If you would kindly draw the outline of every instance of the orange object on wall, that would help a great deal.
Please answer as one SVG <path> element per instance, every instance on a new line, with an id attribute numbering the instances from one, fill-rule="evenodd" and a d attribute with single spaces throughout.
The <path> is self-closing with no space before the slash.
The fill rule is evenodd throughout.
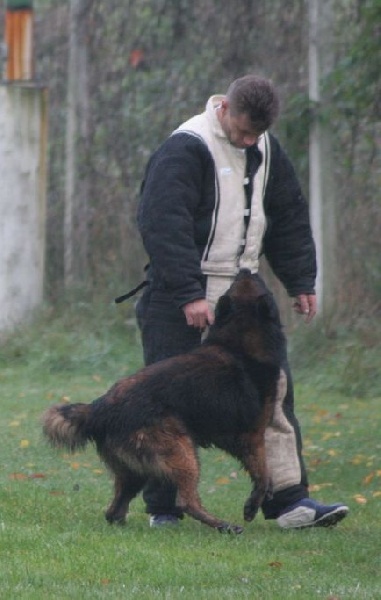
<path id="1" fill-rule="evenodd" d="M 7 55 L 5 75 L 5 79 L 11 81 L 28 80 L 32 80 L 34 75 L 33 46 L 33 9 L 19 9 L 17 10 L 7 10 L 5 22 L 5 40 L 7 48 Z"/>

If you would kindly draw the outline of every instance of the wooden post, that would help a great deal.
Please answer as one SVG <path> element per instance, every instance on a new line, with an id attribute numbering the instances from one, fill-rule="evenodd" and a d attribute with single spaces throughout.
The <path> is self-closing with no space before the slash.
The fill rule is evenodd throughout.
<path id="1" fill-rule="evenodd" d="M 334 133 L 330 128 L 327 117 L 327 111 L 329 104 L 329 99 L 322 85 L 323 80 L 332 69 L 333 55 L 333 9 L 331 0 L 308 0 L 309 6 L 309 97 L 311 104 L 312 120 L 310 130 L 309 160 L 310 168 L 310 204 L 311 222 L 317 249 L 318 274 L 316 288 L 319 311 L 324 314 L 333 310 L 337 295 L 337 241 L 336 218 L 336 194 L 334 178 L 334 167 L 332 147 L 332 138 Z"/>
<path id="2" fill-rule="evenodd" d="M 66 140 L 65 212 L 64 225 L 64 279 L 66 288 L 85 284 L 88 273 L 88 212 L 89 178 L 86 168 L 87 164 L 89 127 L 88 67 L 87 43 L 88 35 L 87 28 L 88 12 L 92 0 L 70 0 L 70 35 L 68 77 L 67 121 Z"/>
<path id="3" fill-rule="evenodd" d="M 6 66 L 4 76 L 5 80 L 10 81 L 19 81 L 32 80 L 34 76 L 33 53 L 33 10 L 32 1 L 20 0 L 8 0 L 6 3 L 5 28 L 5 41 L 7 53 Z"/>
<path id="4" fill-rule="evenodd" d="M 6 4 L 5 37 L 7 54 L 3 80 L 0 84 L 0 282 L 0 333 L 10 331 L 18 324 L 30 317 L 43 300 L 44 284 L 47 164 L 48 118 L 48 90 L 33 81 L 33 15 L 32 2 L 9 0 Z"/>
<path id="5" fill-rule="evenodd" d="M 10 86 L 8 82 L 0 85 L 0 236 L 0 334 L 10 331 L 31 316 L 34 310 L 39 307 L 43 300 L 44 282 L 46 208 L 47 154 L 48 97 L 47 90 L 34 84 L 16 83 Z"/>
<path id="6" fill-rule="evenodd" d="M 318 274 L 316 284 L 316 291 L 319 310 L 322 306 L 324 261 L 323 263 L 322 207 L 322 196 L 321 181 L 322 177 L 321 168 L 321 148 L 320 139 L 321 129 L 317 113 L 321 103 L 320 88 L 319 37 L 319 0 L 309 0 L 309 98 L 311 106 L 312 118 L 310 129 L 309 152 L 309 181 L 310 213 L 313 232 L 316 245 L 318 269 Z"/>

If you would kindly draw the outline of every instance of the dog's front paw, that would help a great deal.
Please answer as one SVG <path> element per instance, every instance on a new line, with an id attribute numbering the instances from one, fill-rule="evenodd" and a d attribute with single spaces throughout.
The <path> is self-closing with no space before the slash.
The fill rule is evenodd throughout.
<path id="1" fill-rule="evenodd" d="M 247 509 L 245 506 L 244 511 L 244 519 L 246 522 L 250 522 L 253 521 L 257 514 L 258 510 L 257 508 L 255 509 Z"/>
<path id="2" fill-rule="evenodd" d="M 244 508 L 244 521 L 249 522 L 253 521 L 258 511 L 259 507 L 259 506 L 255 500 L 251 497 L 250 496 L 246 502 L 245 501 Z"/>
<path id="3" fill-rule="evenodd" d="M 122 526 L 126 524 L 126 519 L 125 515 L 120 515 L 112 513 L 107 511 L 105 514 L 105 518 L 110 525 L 114 524 Z"/>

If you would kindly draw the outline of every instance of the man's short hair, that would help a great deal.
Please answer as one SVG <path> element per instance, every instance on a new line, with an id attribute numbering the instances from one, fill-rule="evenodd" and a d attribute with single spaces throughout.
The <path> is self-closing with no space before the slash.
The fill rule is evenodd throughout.
<path id="1" fill-rule="evenodd" d="M 279 98 L 274 86 L 270 80 L 253 75 L 247 75 L 233 81 L 229 87 L 226 95 L 232 116 L 244 113 L 248 115 L 254 129 L 259 132 L 265 131 L 273 124 L 277 117 L 279 112 Z"/>

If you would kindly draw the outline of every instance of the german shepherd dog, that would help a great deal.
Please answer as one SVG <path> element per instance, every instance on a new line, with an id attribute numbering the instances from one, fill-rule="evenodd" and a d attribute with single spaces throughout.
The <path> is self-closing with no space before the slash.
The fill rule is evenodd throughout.
<path id="1" fill-rule="evenodd" d="M 184 512 L 205 524 L 222 531 L 241 533 L 243 528 L 215 517 L 202 506 L 198 491 L 200 468 L 197 447 L 218 447 L 239 460 L 252 479 L 252 490 L 244 505 L 244 520 L 253 520 L 266 495 L 271 493 L 265 453 L 265 429 L 270 422 L 282 379 L 281 364 L 285 354 L 285 340 L 276 303 L 260 276 L 242 269 L 229 289 L 218 301 L 215 313 L 215 321 L 203 343 L 193 351 L 147 366 L 133 375 L 119 380 L 102 396 L 90 404 L 78 403 L 51 406 L 43 416 L 43 431 L 53 446 L 75 451 L 84 447 L 88 441 L 94 442 L 99 455 L 115 477 L 115 495 L 105 514 L 108 523 L 124 523 L 130 502 L 142 489 L 149 478 L 169 479 L 177 488 L 177 504 Z"/>

